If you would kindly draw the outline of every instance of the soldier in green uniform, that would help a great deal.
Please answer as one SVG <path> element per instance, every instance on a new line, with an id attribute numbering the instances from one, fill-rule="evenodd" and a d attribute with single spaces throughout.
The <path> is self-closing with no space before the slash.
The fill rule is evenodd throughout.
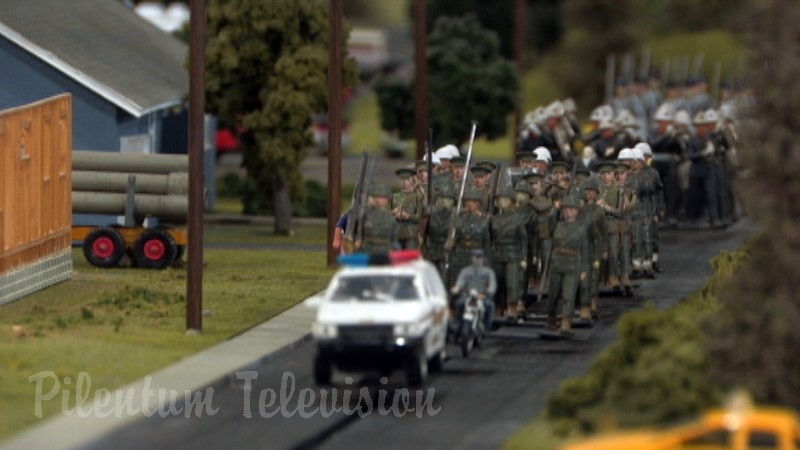
<path id="1" fill-rule="evenodd" d="M 550 168 L 551 179 L 545 178 L 545 183 L 550 185 L 548 194 L 551 200 L 558 202 L 565 197 L 570 190 L 572 180 L 570 180 L 570 166 L 568 163 L 561 161 L 553 162 Z"/>
<path id="2" fill-rule="evenodd" d="M 481 193 L 473 189 L 466 189 L 463 198 L 463 209 L 458 217 L 456 217 L 454 233 L 448 236 L 448 240 L 445 245 L 446 250 L 452 252 L 450 274 L 457 274 L 465 267 L 470 264 L 471 250 L 479 249 L 483 250 L 485 255 L 489 255 L 491 250 L 488 220 L 484 212 L 480 209 Z M 492 261 L 488 261 L 489 266 Z"/>
<path id="3" fill-rule="evenodd" d="M 586 229 L 578 219 L 581 206 L 579 199 L 572 194 L 561 201 L 561 212 L 563 220 L 558 222 L 553 233 L 553 249 L 549 272 L 549 287 L 547 307 L 547 328 L 554 331 L 557 327 L 557 309 L 559 300 L 563 301 L 562 306 L 560 334 L 567 336 L 571 335 L 572 321 L 574 311 L 576 294 L 580 283 L 588 278 L 589 262 L 589 247 Z"/>
<path id="4" fill-rule="evenodd" d="M 533 259 L 538 245 L 538 235 L 539 233 L 536 213 L 531 202 L 531 193 L 528 183 L 524 181 L 520 181 L 514 186 L 515 198 L 515 209 L 525 227 L 526 235 L 527 239 L 526 260 L 525 268 L 520 281 L 520 288 L 523 298 L 527 297 L 529 287 L 534 268 L 534 263 Z"/>
<path id="5" fill-rule="evenodd" d="M 552 230 L 554 229 L 556 220 L 556 209 L 553 200 L 547 195 L 544 180 L 544 174 L 538 172 L 534 172 L 525 176 L 525 180 L 529 183 L 532 195 L 530 203 L 536 213 L 537 229 L 536 238 L 537 244 L 533 258 L 534 269 L 531 271 L 534 278 L 540 278 L 550 256 L 552 245 L 551 238 Z"/>
<path id="6" fill-rule="evenodd" d="M 491 171 L 486 165 L 476 165 L 470 168 L 470 173 L 472 174 L 473 188 L 481 193 L 481 202 L 480 209 L 485 212 L 489 213 L 491 197 L 492 196 L 490 180 L 491 178 Z"/>
<path id="7" fill-rule="evenodd" d="M 583 182 L 582 187 L 586 197 L 586 201 L 581 211 L 579 218 L 586 226 L 588 239 L 590 260 L 589 273 L 586 281 L 581 282 L 580 295 L 580 315 L 583 320 L 591 322 L 592 319 L 597 317 L 599 292 L 599 283 L 603 265 L 608 257 L 607 248 L 608 230 L 605 212 L 597 203 L 600 193 L 600 181 L 595 177 L 591 177 Z"/>
<path id="8" fill-rule="evenodd" d="M 653 276 L 651 263 L 652 249 L 648 227 L 653 208 L 652 207 L 651 194 L 655 189 L 648 174 L 643 171 L 644 163 L 644 157 L 640 150 L 632 149 L 626 154 L 630 157 L 624 157 L 621 151 L 618 159 L 629 166 L 624 186 L 631 191 L 636 193 L 637 201 L 630 210 L 629 215 L 632 233 L 632 278 L 637 279 L 643 276 Z"/>
<path id="9" fill-rule="evenodd" d="M 446 257 L 445 242 L 447 241 L 449 228 L 453 220 L 453 216 L 455 212 L 456 192 L 451 186 L 445 185 L 441 190 L 427 220 L 424 227 L 421 231 L 423 238 L 423 245 L 422 249 L 424 258 L 432 262 L 437 268 L 446 286 L 450 286 L 453 282 L 446 277 L 445 269 Z"/>
<path id="10" fill-rule="evenodd" d="M 455 186 L 461 186 L 464 176 L 466 176 L 466 158 L 462 156 L 458 156 L 451 159 L 452 173 L 452 178 Z"/>
<path id="11" fill-rule="evenodd" d="M 617 185 L 619 189 L 619 209 L 621 218 L 620 225 L 620 251 L 619 255 L 620 275 L 620 281 L 625 296 L 632 297 L 633 291 L 630 276 L 632 272 L 632 264 L 631 260 L 632 256 L 633 225 L 632 212 L 638 202 L 637 193 L 630 183 L 627 183 L 628 165 L 624 163 L 618 163 L 615 169 L 616 179 Z M 622 159 L 632 159 L 632 155 L 623 152 L 631 152 L 631 149 L 622 149 L 619 154 L 626 156 Z"/>
<path id="12" fill-rule="evenodd" d="M 621 268 L 619 262 L 622 231 L 622 219 L 620 190 L 616 181 L 616 164 L 612 162 L 603 162 L 596 167 L 600 174 L 601 182 L 599 197 L 596 204 L 605 211 L 607 235 L 606 243 L 607 261 L 605 270 L 607 285 L 617 292 L 623 292 L 620 284 Z"/>
<path id="13" fill-rule="evenodd" d="M 420 197 L 423 205 L 428 205 L 428 201 L 427 197 L 428 193 L 428 184 L 430 181 L 431 177 L 428 171 L 427 161 L 423 160 L 420 160 L 415 163 L 416 177 L 414 190 Z"/>
<path id="14" fill-rule="evenodd" d="M 393 193 L 391 211 L 398 223 L 398 241 L 402 249 L 414 249 L 419 248 L 418 232 L 419 230 L 419 222 L 423 212 L 424 206 L 422 199 L 414 189 L 414 179 L 415 171 L 410 168 L 399 168 L 394 173 L 400 178 L 401 188 L 400 192 Z"/>
<path id="15" fill-rule="evenodd" d="M 521 276 L 527 265 L 527 235 L 522 215 L 517 212 L 513 206 L 513 200 L 516 193 L 511 189 L 504 189 L 496 194 L 496 202 L 497 212 L 491 216 L 489 222 L 490 238 L 492 250 L 491 255 L 492 266 L 498 280 L 498 290 L 495 300 L 498 312 L 505 313 L 510 317 L 525 313 L 525 305 L 522 299 L 521 284 Z"/>
<path id="16" fill-rule="evenodd" d="M 356 249 L 370 253 L 385 253 L 398 243 L 398 228 L 396 219 L 390 211 L 390 203 L 392 196 L 391 190 L 387 185 L 376 184 L 369 187 L 368 194 L 368 204 L 364 214 L 363 223 L 356 223 L 357 238 L 355 245 Z"/>

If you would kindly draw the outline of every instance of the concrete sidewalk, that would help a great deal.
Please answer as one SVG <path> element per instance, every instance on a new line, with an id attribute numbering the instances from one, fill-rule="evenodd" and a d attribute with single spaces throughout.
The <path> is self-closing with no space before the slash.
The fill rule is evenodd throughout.
<path id="1" fill-rule="evenodd" d="M 133 405 L 134 413 L 128 414 L 127 408 L 118 408 L 108 417 L 101 417 L 103 412 L 112 408 L 101 401 L 94 403 L 92 408 L 85 406 L 84 411 L 99 411 L 82 417 L 76 414 L 56 416 L 15 436 L 0 444 L 0 450 L 35 449 L 70 449 L 84 446 L 138 419 L 145 418 L 144 410 L 155 411 L 160 392 L 177 392 L 179 401 L 185 398 L 189 393 L 224 380 L 228 374 L 255 366 L 276 352 L 290 349 L 299 343 L 310 338 L 310 328 L 316 311 L 301 303 L 243 333 L 195 355 L 186 358 L 143 379 L 118 389 L 114 394 L 126 393 L 125 403 Z M 152 396 L 148 403 L 147 393 Z"/>

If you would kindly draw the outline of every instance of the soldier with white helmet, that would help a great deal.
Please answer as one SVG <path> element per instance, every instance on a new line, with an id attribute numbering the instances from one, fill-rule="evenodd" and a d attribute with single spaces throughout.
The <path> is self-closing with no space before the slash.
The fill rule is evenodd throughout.
<path id="1" fill-rule="evenodd" d="M 612 117 L 604 116 L 599 120 L 597 132 L 592 134 L 587 140 L 586 144 L 592 147 L 599 158 L 607 160 L 616 160 L 618 149 L 616 139 L 617 129 Z"/>
<path id="2" fill-rule="evenodd" d="M 711 122 L 705 111 L 701 111 L 694 117 L 694 125 L 696 129 L 696 135 L 689 142 L 689 158 L 691 162 L 689 173 L 689 187 L 687 209 L 687 218 L 693 226 L 699 226 L 704 216 L 704 208 L 711 228 L 720 226 L 715 167 L 716 148 L 710 137 L 716 126 L 716 117 L 711 117 Z"/>

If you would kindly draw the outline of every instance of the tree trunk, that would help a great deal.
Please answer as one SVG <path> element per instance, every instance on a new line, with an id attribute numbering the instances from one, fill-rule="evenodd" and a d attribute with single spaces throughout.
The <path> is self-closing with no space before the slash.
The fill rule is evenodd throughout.
<path id="1" fill-rule="evenodd" d="M 275 177 L 273 184 L 273 194 L 275 218 L 275 234 L 284 235 L 292 235 L 291 227 L 292 209 L 289 187 L 285 180 L 281 177 Z"/>

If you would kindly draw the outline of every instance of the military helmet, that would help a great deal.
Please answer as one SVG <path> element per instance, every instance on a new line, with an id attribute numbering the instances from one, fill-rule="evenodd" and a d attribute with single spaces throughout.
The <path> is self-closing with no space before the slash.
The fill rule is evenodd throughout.
<path id="1" fill-rule="evenodd" d="M 623 148 L 619 153 L 617 159 L 621 161 L 626 160 L 631 160 L 636 159 L 634 154 L 632 150 L 629 148 Z"/>
<path id="2" fill-rule="evenodd" d="M 603 174 L 601 173 L 613 172 L 616 166 L 616 164 L 610 161 L 600 162 L 596 167 L 596 169 L 599 173 Z"/>
<path id="3" fill-rule="evenodd" d="M 523 175 L 523 179 L 527 181 L 530 181 L 534 179 L 540 179 L 545 177 L 544 173 L 534 170 Z"/>
<path id="4" fill-rule="evenodd" d="M 535 153 L 529 152 L 517 152 L 516 155 L 517 160 L 522 161 L 531 161 L 535 160 L 537 155 Z"/>
<path id="5" fill-rule="evenodd" d="M 413 177 L 416 173 L 414 169 L 409 167 L 401 167 L 395 171 L 396 176 L 400 177 L 402 179 Z"/>
<path id="6" fill-rule="evenodd" d="M 481 161 L 476 162 L 475 167 L 483 167 L 487 169 L 491 172 L 492 172 L 497 169 L 497 164 L 492 161 L 488 160 L 481 160 Z"/>
<path id="7" fill-rule="evenodd" d="M 689 114 L 686 110 L 681 110 L 676 112 L 674 116 L 674 120 L 675 124 L 682 125 L 690 125 L 691 123 L 691 118 Z"/>
<path id="8" fill-rule="evenodd" d="M 369 187 L 368 192 L 368 196 L 381 197 L 387 197 L 391 198 L 393 194 L 391 189 L 388 185 L 382 184 L 374 184 Z"/>
<path id="9" fill-rule="evenodd" d="M 594 176 L 593 176 L 584 181 L 582 185 L 583 190 L 587 190 L 591 189 L 599 192 L 600 190 L 600 183 L 598 179 Z"/>
<path id="10" fill-rule="evenodd" d="M 634 148 L 639 149 L 641 152 L 645 157 L 653 155 L 652 150 L 652 149 L 648 143 L 644 142 L 638 142 Z"/>
<path id="11" fill-rule="evenodd" d="M 544 161 L 548 163 L 552 163 L 552 156 L 550 152 L 546 147 L 541 146 L 536 148 L 533 151 L 536 156 L 536 161 Z"/>
<path id="12" fill-rule="evenodd" d="M 462 166 L 466 165 L 466 158 L 462 156 L 458 155 L 460 156 L 456 156 L 451 159 L 451 164 L 454 166 Z"/>
<path id="13" fill-rule="evenodd" d="M 564 161 L 556 161 L 552 163 L 551 164 L 551 171 L 556 171 L 560 169 L 563 169 L 563 171 L 569 171 L 571 168 L 570 164 Z"/>
<path id="14" fill-rule="evenodd" d="M 485 166 L 479 165 L 477 165 L 469 168 L 470 172 L 475 174 L 479 174 L 483 175 L 484 174 L 488 174 L 492 172 L 491 169 Z"/>
<path id="15" fill-rule="evenodd" d="M 444 189 L 442 188 L 447 187 L 455 189 L 454 182 L 453 178 L 451 176 L 443 175 L 437 175 L 432 178 L 432 187 L 436 189 Z"/>
<path id="16" fill-rule="evenodd" d="M 525 193 L 529 195 L 531 194 L 529 184 L 523 181 L 518 181 L 514 186 L 514 191 L 516 192 L 520 192 Z"/>
<path id="17" fill-rule="evenodd" d="M 623 162 L 620 162 L 615 165 L 614 170 L 615 172 L 619 173 L 623 172 L 627 172 L 630 168 L 628 165 Z"/>
<path id="18" fill-rule="evenodd" d="M 662 103 L 656 111 L 654 116 L 654 120 L 658 122 L 672 122 L 674 118 L 674 114 L 672 106 L 668 103 Z"/>
<path id="19" fill-rule="evenodd" d="M 576 195 L 570 194 L 565 197 L 561 202 L 561 207 L 564 208 L 570 207 L 580 209 L 582 206 L 580 199 Z"/>

